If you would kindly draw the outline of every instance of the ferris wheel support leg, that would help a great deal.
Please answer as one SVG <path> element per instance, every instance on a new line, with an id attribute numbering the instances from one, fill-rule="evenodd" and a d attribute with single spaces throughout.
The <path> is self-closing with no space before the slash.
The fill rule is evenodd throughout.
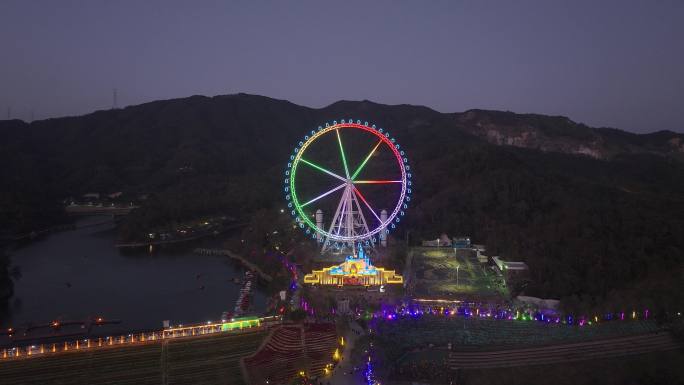
<path id="1" fill-rule="evenodd" d="M 362 227 L 364 232 L 364 234 L 366 234 L 370 233 L 370 231 L 362 211 L 362 209 L 357 198 L 355 193 L 352 192 L 351 195 L 352 201 L 356 204 L 358 211 L 358 215 L 360 218 L 362 223 Z"/>
<path id="2" fill-rule="evenodd" d="M 335 223 L 336 225 L 336 229 L 335 234 L 339 236 L 343 226 L 343 218 L 345 211 L 346 213 L 347 202 L 348 204 L 346 197 L 346 191 L 345 191 L 342 197 L 342 204 L 340 214 L 338 219 Z"/>
<path id="3" fill-rule="evenodd" d="M 338 204 L 335 214 L 332 219 L 331 224 L 329 228 L 328 233 L 332 233 L 333 230 L 337 221 L 340 219 L 340 215 L 343 202 L 346 202 L 346 195 L 349 188 L 345 186 L 345 189 L 343 193 L 343 197 Z M 323 246 L 321 252 L 326 252 L 329 247 L 328 243 L 329 241 L 329 237 L 324 238 Z"/>
<path id="4" fill-rule="evenodd" d="M 353 195 L 350 187 L 347 193 L 349 194 L 344 198 L 347 200 L 346 205 L 346 211 L 344 212 L 345 220 L 345 229 L 346 233 L 344 235 L 348 237 L 352 237 L 356 235 L 355 230 L 354 218 L 353 214 L 354 212 L 353 199 Z M 347 247 L 351 247 L 352 251 L 354 251 L 354 245 L 352 241 L 347 241 Z"/>

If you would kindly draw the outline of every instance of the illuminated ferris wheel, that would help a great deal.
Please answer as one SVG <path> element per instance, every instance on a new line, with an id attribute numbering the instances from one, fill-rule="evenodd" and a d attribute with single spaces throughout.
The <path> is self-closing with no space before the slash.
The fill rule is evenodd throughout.
<path id="1" fill-rule="evenodd" d="M 383 129 L 359 120 L 327 123 L 308 133 L 298 144 L 290 158 L 285 174 L 284 189 L 289 210 L 299 227 L 323 244 L 323 249 L 352 249 L 360 243 L 370 247 L 378 242 L 384 245 L 387 234 L 398 225 L 411 199 L 411 170 L 404 152 L 396 141 Z M 328 223 L 323 218 L 334 213 Z"/>

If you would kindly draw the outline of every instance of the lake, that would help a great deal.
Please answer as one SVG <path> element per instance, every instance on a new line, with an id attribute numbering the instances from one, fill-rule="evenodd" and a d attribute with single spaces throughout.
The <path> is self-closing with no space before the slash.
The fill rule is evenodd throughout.
<path id="1" fill-rule="evenodd" d="M 202 256 L 191 253 L 195 247 L 220 247 L 220 241 L 215 239 L 191 242 L 187 245 L 161 248 L 151 252 L 147 249 L 123 252 L 114 247 L 117 234 L 113 224 L 106 224 L 52 234 L 12 252 L 11 256 L 12 266 L 19 266 L 22 276 L 15 283 L 15 294 L 10 300 L 10 307 L 0 315 L 0 327 L 17 326 L 28 323 L 41 324 L 57 319 L 78 320 L 96 316 L 122 320 L 121 329 L 130 330 L 161 328 L 163 320 L 170 320 L 172 324 L 218 321 L 223 311 L 233 309 L 240 287 L 231 280 L 243 277 L 244 269 L 233 260 L 220 256 Z M 257 289 L 254 293 L 254 309 L 262 312 L 265 308 L 266 296 Z M 102 218 L 83 218 L 78 224 L 101 222 Z"/>

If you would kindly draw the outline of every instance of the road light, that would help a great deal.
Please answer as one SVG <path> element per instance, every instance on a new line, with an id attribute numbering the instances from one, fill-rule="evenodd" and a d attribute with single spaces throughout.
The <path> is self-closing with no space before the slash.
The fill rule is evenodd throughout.
<path id="1" fill-rule="evenodd" d="M 458 265 L 456 266 L 457 274 L 457 281 L 456 283 L 458 288 L 459 284 L 459 273 L 460 265 Z"/>

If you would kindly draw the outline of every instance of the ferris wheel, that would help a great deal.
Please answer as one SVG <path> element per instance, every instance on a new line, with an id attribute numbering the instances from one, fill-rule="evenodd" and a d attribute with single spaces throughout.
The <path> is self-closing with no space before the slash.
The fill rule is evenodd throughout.
<path id="1" fill-rule="evenodd" d="M 412 190 L 411 172 L 405 152 L 386 130 L 364 122 L 343 119 L 339 123 L 334 121 L 309 132 L 298 144 L 290 158 L 285 172 L 284 187 L 288 208 L 297 225 L 313 238 L 323 243 L 323 251 L 330 249 L 352 249 L 358 244 L 372 246 L 378 242 L 384 244 L 388 233 L 397 226 L 408 207 Z M 323 217 L 332 214 L 332 218 L 328 223 Z"/>

